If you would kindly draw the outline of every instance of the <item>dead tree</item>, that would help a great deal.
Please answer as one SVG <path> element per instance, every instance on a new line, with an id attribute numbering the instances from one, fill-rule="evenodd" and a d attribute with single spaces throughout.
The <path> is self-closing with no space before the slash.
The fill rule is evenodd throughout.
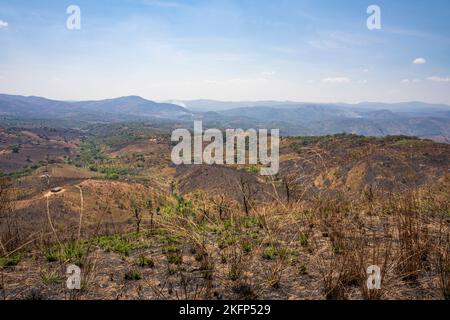
<path id="1" fill-rule="evenodd" d="M 139 233 L 143 215 L 143 207 L 141 203 L 136 199 L 132 199 L 131 201 L 131 205 L 130 205 L 132 213 L 134 217 L 136 226 L 136 233 Z"/>
<path id="2" fill-rule="evenodd" d="M 149 211 L 150 215 L 150 225 L 153 230 L 154 224 L 154 215 L 153 202 L 151 198 L 148 198 L 145 203 L 145 209 Z"/>
<path id="3" fill-rule="evenodd" d="M 212 199 L 213 204 L 215 208 L 219 214 L 219 217 L 222 221 L 228 214 L 229 208 L 229 204 L 227 198 L 224 194 L 220 194 L 218 195 Z"/>
<path id="4" fill-rule="evenodd" d="M 251 196 L 251 188 L 249 183 L 242 175 L 239 179 L 238 183 L 239 189 L 241 195 L 242 201 L 246 215 L 247 216 L 249 215 L 251 204 L 250 206 Z"/>

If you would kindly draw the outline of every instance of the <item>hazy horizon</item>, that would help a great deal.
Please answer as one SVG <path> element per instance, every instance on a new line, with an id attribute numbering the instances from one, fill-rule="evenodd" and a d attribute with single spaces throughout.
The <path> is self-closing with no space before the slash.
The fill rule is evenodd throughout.
<path id="1" fill-rule="evenodd" d="M 419 103 L 434 105 L 444 105 L 450 107 L 450 103 L 437 103 L 422 101 L 401 101 L 391 102 L 378 100 L 376 101 L 361 101 L 353 102 L 333 101 L 329 102 L 319 101 L 311 101 L 277 100 L 273 99 L 239 100 L 223 100 L 203 98 L 185 99 L 169 99 L 161 100 L 141 95 L 132 95 L 114 96 L 102 98 L 90 99 L 61 99 L 40 95 L 26 95 L 18 93 L 12 93 L 0 92 L 0 95 L 6 95 L 28 97 L 34 97 L 57 101 L 72 102 L 100 101 L 105 100 L 111 100 L 135 96 L 146 100 L 161 103 L 167 103 L 179 105 L 183 107 L 183 103 L 188 102 L 208 101 L 224 103 L 249 103 L 272 102 L 277 103 L 300 104 L 322 104 L 339 105 L 341 104 L 356 105 L 368 103 L 381 104 L 396 104 Z"/>

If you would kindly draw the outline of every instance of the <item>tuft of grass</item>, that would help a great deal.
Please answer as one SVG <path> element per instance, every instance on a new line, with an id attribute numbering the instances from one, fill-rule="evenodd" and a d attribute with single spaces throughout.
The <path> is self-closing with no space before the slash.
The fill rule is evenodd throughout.
<path id="1" fill-rule="evenodd" d="M 269 246 L 265 248 L 262 254 L 262 258 L 268 260 L 274 260 L 276 257 L 277 253 L 276 249 L 272 246 Z"/>
<path id="2" fill-rule="evenodd" d="M 176 253 L 181 251 L 178 246 L 174 245 L 169 245 L 167 246 L 166 246 L 162 248 L 162 252 L 163 254 Z"/>
<path id="3" fill-rule="evenodd" d="M 57 261 L 64 262 L 69 262 L 81 266 L 82 264 L 82 259 L 86 252 L 85 248 L 80 244 L 76 242 L 70 242 L 72 243 L 67 243 L 60 246 L 55 246 L 48 249 L 45 253 L 45 257 L 48 262 L 53 262 Z"/>
<path id="4" fill-rule="evenodd" d="M 49 248 L 45 253 L 45 257 L 47 261 L 48 262 L 54 262 L 58 261 L 60 256 L 59 251 L 59 249 L 55 247 L 51 247 L 53 248 Z"/>
<path id="5" fill-rule="evenodd" d="M 303 234 L 299 237 L 299 242 L 301 246 L 305 246 L 304 247 L 308 245 L 308 236 Z"/>
<path id="6" fill-rule="evenodd" d="M 62 278 L 60 274 L 57 272 L 53 270 L 43 270 L 45 271 L 41 271 L 40 275 L 42 283 L 47 286 L 61 283 L 62 282 Z"/>
<path id="7" fill-rule="evenodd" d="M 142 278 L 140 272 L 136 270 L 128 270 L 124 275 L 124 280 L 132 281 L 136 281 L 141 279 Z"/>
<path id="8" fill-rule="evenodd" d="M 11 256 L 7 257 L 4 257 L 0 258 L 0 267 L 10 267 L 18 265 L 21 261 L 22 260 L 22 256 L 18 254 L 16 255 Z"/>
<path id="9" fill-rule="evenodd" d="M 226 264 L 228 262 L 228 258 L 224 255 L 220 255 L 222 256 L 219 258 L 221 258 L 221 262 L 222 264 Z"/>
<path id="10" fill-rule="evenodd" d="M 253 250 L 253 246 L 252 243 L 248 242 L 244 242 L 242 245 L 242 249 L 244 253 L 249 253 Z"/>
<path id="11" fill-rule="evenodd" d="M 169 234 L 164 230 L 159 229 L 159 230 L 156 231 L 160 233 L 158 235 L 157 233 L 158 242 L 169 245 L 172 244 L 179 244 L 180 242 L 180 240 L 178 236 L 173 235 Z"/>
<path id="12" fill-rule="evenodd" d="M 135 264 L 140 267 L 145 268 L 150 267 L 148 268 L 153 268 L 155 265 L 154 261 L 150 258 L 148 258 L 144 255 L 142 253 L 137 259 Z"/>
<path id="13" fill-rule="evenodd" d="M 228 247 L 233 246 L 237 241 L 237 236 L 232 233 L 228 231 L 227 231 L 225 232 L 224 232 L 222 237 L 218 240 L 218 245 L 219 249 L 224 249 Z"/>
<path id="14" fill-rule="evenodd" d="M 277 290 L 280 286 L 282 276 L 284 269 L 284 268 L 283 264 L 279 263 L 277 263 L 277 264 L 271 267 L 270 266 L 269 275 L 267 281 L 269 286 Z"/>
<path id="15" fill-rule="evenodd" d="M 306 275 L 307 273 L 307 269 L 305 264 L 303 263 L 302 262 L 299 266 L 299 271 L 301 275 Z"/>
<path id="16" fill-rule="evenodd" d="M 119 235 L 105 236 L 99 237 L 93 241 L 98 245 L 106 251 L 110 251 L 118 253 L 124 256 L 129 256 L 132 251 L 136 250 L 150 247 L 151 243 L 144 239 L 143 234 L 132 233 L 131 234 Z"/>
<path id="17" fill-rule="evenodd" d="M 182 255 L 179 253 L 169 253 L 167 256 L 167 260 L 169 264 L 180 265 L 182 264 L 183 258 L 182 260 Z"/>
<path id="18" fill-rule="evenodd" d="M 244 273 L 244 265 L 242 252 L 239 250 L 235 248 L 234 247 L 232 251 L 227 258 L 228 262 L 228 278 L 233 281 L 235 281 L 241 278 Z"/>
<path id="19" fill-rule="evenodd" d="M 200 269 L 201 272 L 204 279 L 208 280 L 212 280 L 213 279 L 215 266 L 213 261 L 211 259 L 207 258 L 205 258 L 202 262 Z"/>
<path id="20" fill-rule="evenodd" d="M 162 248 L 162 253 L 166 255 L 168 263 L 171 264 L 177 265 L 181 265 L 182 263 L 182 254 L 181 250 L 178 246 L 174 245 L 168 245 L 168 246 Z"/>
<path id="21" fill-rule="evenodd" d="M 228 272 L 228 276 L 230 280 L 235 281 L 236 281 L 241 278 L 242 272 L 242 270 L 240 266 L 236 264 L 230 264 Z"/>

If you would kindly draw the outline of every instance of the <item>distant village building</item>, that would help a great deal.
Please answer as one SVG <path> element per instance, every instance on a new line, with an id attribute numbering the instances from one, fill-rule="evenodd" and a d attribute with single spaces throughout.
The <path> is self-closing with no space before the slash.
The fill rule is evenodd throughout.
<path id="1" fill-rule="evenodd" d="M 62 188 L 61 187 L 58 187 L 51 189 L 51 192 L 54 193 L 58 193 L 62 191 Z"/>

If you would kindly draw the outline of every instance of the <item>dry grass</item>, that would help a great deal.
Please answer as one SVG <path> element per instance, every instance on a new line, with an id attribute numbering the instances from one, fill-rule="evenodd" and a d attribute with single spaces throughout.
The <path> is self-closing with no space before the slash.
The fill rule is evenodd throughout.
<path id="1" fill-rule="evenodd" d="M 440 299 L 449 297 L 449 225 L 447 189 L 445 185 L 439 190 L 417 190 L 387 197 L 369 189 L 359 195 L 322 193 L 315 196 L 287 197 L 272 195 L 274 200 L 268 203 L 258 203 L 246 193 L 244 202 L 235 201 L 221 195 L 198 192 L 185 196 L 159 194 L 148 188 L 137 189 L 118 199 L 112 193 L 109 198 L 115 201 L 105 202 L 105 197 L 97 199 L 101 213 L 89 238 L 81 239 L 83 225 L 89 216 L 80 198 L 78 224 L 69 237 L 54 224 L 51 209 L 45 211 L 50 228 L 40 234 L 40 240 L 18 250 L 9 249 L 3 258 L 9 257 L 11 252 L 24 254 L 25 258 L 20 271 L 10 264 L 2 266 L 1 285 L 2 298 L 9 299 L 37 296 L 70 299 L 94 298 L 99 299 L 220 299 L 224 298 L 253 299 L 259 298 L 278 299 Z M 129 213 L 129 235 L 105 235 L 100 231 L 108 219 L 108 211 L 115 210 L 114 206 L 120 206 Z M 82 266 L 82 290 L 69 292 L 57 284 L 68 262 Z M 367 286 L 367 267 L 377 265 L 381 270 L 381 290 L 369 290 Z M 25 281 L 34 291 L 21 292 L 17 289 Z M 38 278 L 32 275 L 37 264 L 42 272 Z M 12 242 L 2 237 L 2 247 Z M 43 281 L 48 285 L 41 287 Z"/>

